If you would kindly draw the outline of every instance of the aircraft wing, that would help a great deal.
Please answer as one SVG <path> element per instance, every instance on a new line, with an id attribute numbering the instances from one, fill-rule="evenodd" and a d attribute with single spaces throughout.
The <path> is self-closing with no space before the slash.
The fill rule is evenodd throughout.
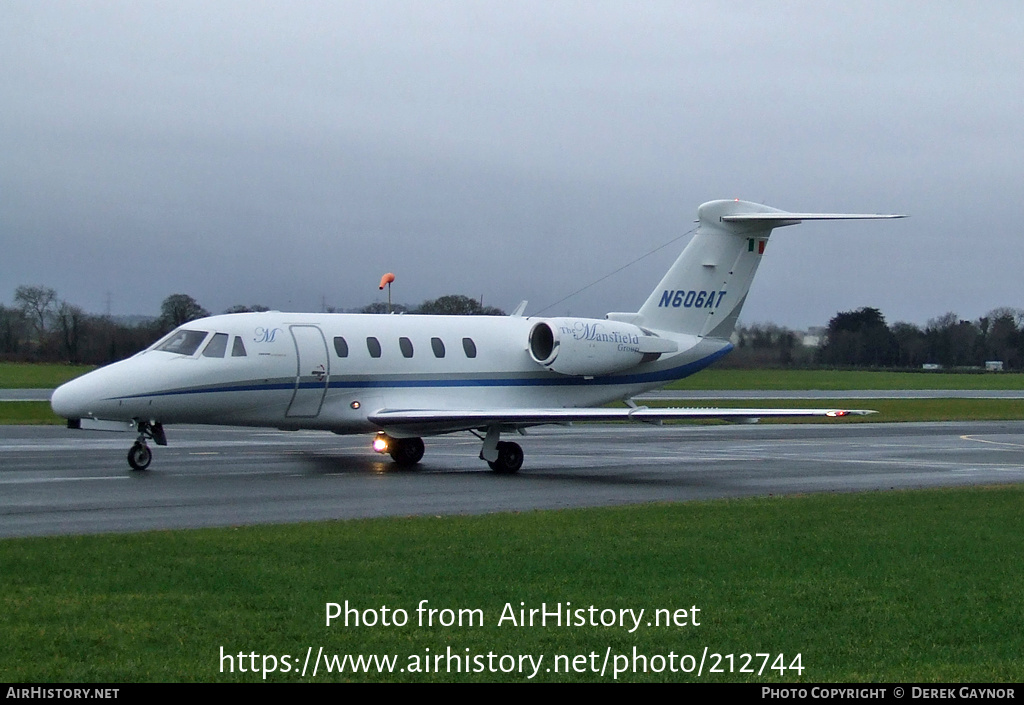
<path id="1" fill-rule="evenodd" d="M 499 426 L 509 430 L 531 426 L 553 424 L 567 424 L 577 421 L 635 421 L 658 423 L 667 420 L 702 419 L 719 419 L 741 423 L 755 422 L 759 418 L 790 418 L 816 416 L 833 417 L 874 414 L 872 410 L 748 408 L 653 408 L 640 406 L 633 408 L 557 408 L 469 410 L 383 409 L 370 416 L 369 420 L 385 429 L 421 435 L 427 435 Z"/>

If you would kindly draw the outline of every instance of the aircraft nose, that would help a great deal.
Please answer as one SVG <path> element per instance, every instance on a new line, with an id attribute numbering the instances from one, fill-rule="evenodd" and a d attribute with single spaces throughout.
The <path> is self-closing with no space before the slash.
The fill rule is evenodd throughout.
<path id="1" fill-rule="evenodd" d="M 53 393 L 50 401 L 51 407 L 56 414 L 65 418 L 80 418 L 83 414 L 83 401 L 82 396 L 78 391 L 74 379 L 73 381 L 64 384 L 57 388 Z"/>
<path id="2" fill-rule="evenodd" d="M 134 416 L 137 410 L 124 400 L 125 395 L 130 395 L 137 391 L 137 386 L 133 386 L 138 367 L 137 361 L 132 357 L 85 374 L 58 387 L 51 396 L 51 407 L 56 414 L 68 419 L 129 420 Z"/>
<path id="3" fill-rule="evenodd" d="M 99 369 L 72 380 L 58 387 L 51 396 L 51 407 L 57 415 L 70 419 L 78 419 L 92 416 L 96 413 L 104 411 L 105 386 L 108 381 L 109 375 L 109 367 Z"/>

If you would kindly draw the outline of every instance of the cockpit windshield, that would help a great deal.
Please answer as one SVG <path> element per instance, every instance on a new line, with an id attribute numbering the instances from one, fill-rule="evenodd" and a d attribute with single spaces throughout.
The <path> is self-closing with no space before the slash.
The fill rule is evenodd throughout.
<path id="1" fill-rule="evenodd" d="M 184 329 L 180 329 L 172 333 L 163 343 L 154 349 L 188 356 L 193 355 L 207 335 L 207 331 L 200 331 Z"/>

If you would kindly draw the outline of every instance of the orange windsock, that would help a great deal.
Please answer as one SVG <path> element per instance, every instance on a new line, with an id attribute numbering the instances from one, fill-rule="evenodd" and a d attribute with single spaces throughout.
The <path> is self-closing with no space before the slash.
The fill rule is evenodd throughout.
<path id="1" fill-rule="evenodd" d="M 380 282 L 379 289 L 382 290 L 384 289 L 385 285 L 392 283 L 395 279 L 395 275 L 389 272 L 383 275 Z"/>

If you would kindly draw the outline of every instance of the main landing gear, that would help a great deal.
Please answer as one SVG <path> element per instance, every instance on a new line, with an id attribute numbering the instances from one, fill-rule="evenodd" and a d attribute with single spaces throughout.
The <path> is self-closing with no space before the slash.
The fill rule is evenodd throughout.
<path id="1" fill-rule="evenodd" d="M 479 457 L 487 462 L 492 471 L 499 474 L 514 474 L 522 467 L 524 456 L 522 448 L 517 443 L 499 440 L 502 427 L 496 426 L 487 427 L 487 432 L 483 440 L 483 445 Z"/>
<path id="2" fill-rule="evenodd" d="M 417 436 L 412 438 L 392 439 L 391 445 L 389 453 L 396 464 L 402 467 L 412 467 L 418 464 L 422 458 L 425 450 L 423 440 Z"/>
<path id="3" fill-rule="evenodd" d="M 500 427 L 488 427 L 486 437 L 477 435 L 483 440 L 483 447 L 479 457 L 487 462 L 492 471 L 499 474 L 514 474 L 523 466 L 524 454 L 520 445 L 514 442 L 500 441 Z M 424 444 L 420 437 L 402 438 L 394 438 L 383 432 L 379 432 L 372 443 L 375 452 L 389 454 L 398 467 L 413 468 L 418 464 L 424 455 Z"/>
<path id="4" fill-rule="evenodd" d="M 489 466 L 495 473 L 502 474 L 515 474 L 521 467 L 524 460 L 524 453 L 520 445 L 514 442 L 503 442 L 497 442 L 496 448 L 498 455 L 497 459 L 493 461 L 487 461 Z"/>
<path id="5" fill-rule="evenodd" d="M 424 455 L 424 444 L 421 438 L 417 437 L 407 438 L 394 438 L 382 433 L 378 433 L 373 442 L 373 448 L 376 452 L 389 454 L 398 467 L 411 468 L 417 465 Z"/>
<path id="6" fill-rule="evenodd" d="M 146 470 L 152 461 L 152 452 L 146 443 L 147 439 L 151 439 L 158 445 L 163 446 L 167 445 L 166 437 L 163 430 L 162 424 L 154 422 L 138 421 L 137 426 L 139 434 L 136 441 L 129 451 L 127 458 L 130 467 L 136 471 Z"/>

